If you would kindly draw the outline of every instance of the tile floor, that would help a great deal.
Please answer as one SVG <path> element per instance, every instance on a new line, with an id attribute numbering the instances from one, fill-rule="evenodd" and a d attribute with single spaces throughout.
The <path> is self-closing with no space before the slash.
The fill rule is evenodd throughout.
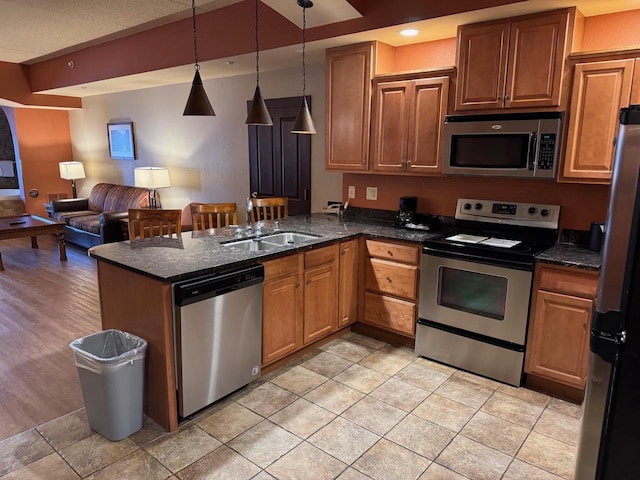
<path id="1" fill-rule="evenodd" d="M 537 480 L 572 479 L 580 407 L 527 389 L 518 389 L 417 357 L 413 352 L 355 334 L 349 334 L 270 374 L 185 421 L 176 432 L 169 434 L 147 419 L 142 430 L 119 442 L 111 442 L 90 430 L 82 409 L 0 442 L 0 479 L 184 479 L 302 479 L 451 480 L 470 479 Z"/>

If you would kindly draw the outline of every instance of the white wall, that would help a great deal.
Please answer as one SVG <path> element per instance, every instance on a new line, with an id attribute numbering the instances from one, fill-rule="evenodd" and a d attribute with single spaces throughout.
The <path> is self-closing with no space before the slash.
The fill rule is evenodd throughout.
<path id="1" fill-rule="evenodd" d="M 192 201 L 209 202 L 222 202 L 235 201 L 241 211 L 249 191 L 248 135 L 246 124 L 246 101 L 251 99 L 255 85 L 255 74 L 205 81 L 204 85 L 215 112 L 216 117 L 186 117 L 182 115 L 191 84 L 184 84 L 83 98 L 83 110 L 70 111 L 70 125 L 74 160 L 84 161 L 87 178 L 78 182 L 79 196 L 87 196 L 94 184 L 102 181 L 133 186 L 133 169 L 139 166 L 169 166 L 172 187 L 160 191 L 163 208 L 183 208 Z M 325 143 L 325 83 L 324 64 L 307 66 L 307 94 L 312 96 L 312 114 L 317 132 L 312 138 L 312 212 L 325 207 L 328 200 L 341 200 L 342 175 L 324 171 Z M 109 121 L 133 121 L 138 160 L 132 161 L 109 159 L 106 125 Z M 261 73 L 261 90 L 265 98 L 301 96 L 302 82 L 300 68 L 280 71 Z"/>

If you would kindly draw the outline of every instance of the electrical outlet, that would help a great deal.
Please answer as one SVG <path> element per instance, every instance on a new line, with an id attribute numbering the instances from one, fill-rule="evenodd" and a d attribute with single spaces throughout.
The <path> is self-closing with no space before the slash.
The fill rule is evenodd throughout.
<path id="1" fill-rule="evenodd" d="M 366 187 L 366 199 L 369 200 L 377 200 L 377 194 L 378 190 L 377 187 Z"/>
<path id="2" fill-rule="evenodd" d="M 355 199 L 356 195 L 355 188 L 355 186 L 348 186 L 348 199 Z"/>

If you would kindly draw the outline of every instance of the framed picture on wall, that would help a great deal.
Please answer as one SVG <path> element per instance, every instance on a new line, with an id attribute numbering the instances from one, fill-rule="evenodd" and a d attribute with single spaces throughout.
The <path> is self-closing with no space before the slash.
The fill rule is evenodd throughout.
<path id="1" fill-rule="evenodd" d="M 134 160 L 136 157 L 134 136 L 133 129 L 133 122 L 111 122 L 107 124 L 110 157 L 114 159 L 129 160 Z"/>

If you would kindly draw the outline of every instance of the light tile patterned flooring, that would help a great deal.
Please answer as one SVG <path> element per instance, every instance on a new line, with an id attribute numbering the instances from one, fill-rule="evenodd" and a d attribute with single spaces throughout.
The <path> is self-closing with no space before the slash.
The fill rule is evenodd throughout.
<path id="1" fill-rule="evenodd" d="M 90 430 L 82 409 L 0 442 L 0 479 L 177 479 L 302 479 L 451 480 L 470 479 L 537 480 L 572 479 L 580 410 L 578 406 L 522 388 L 515 388 L 417 357 L 411 350 L 394 347 L 361 335 L 349 334 L 270 374 L 194 416 L 169 435 L 148 419 L 142 430 L 119 442 L 111 442 Z"/>

